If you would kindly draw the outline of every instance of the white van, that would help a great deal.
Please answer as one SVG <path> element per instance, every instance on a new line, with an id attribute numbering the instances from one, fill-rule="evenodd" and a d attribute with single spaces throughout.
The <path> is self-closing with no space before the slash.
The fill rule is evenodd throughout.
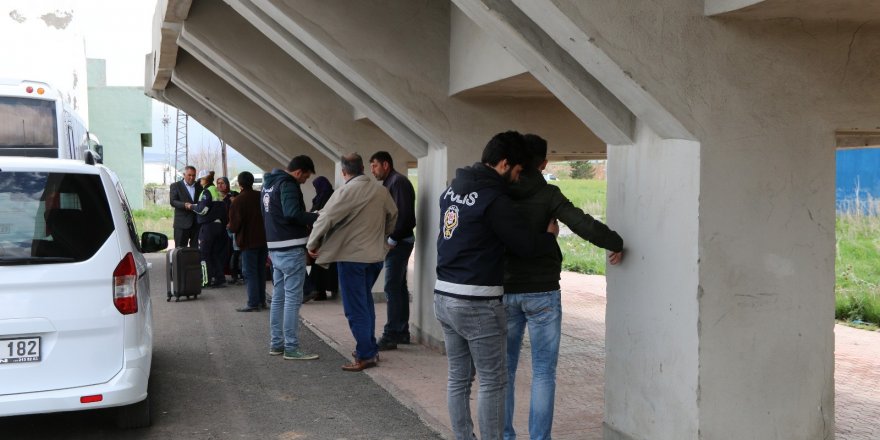
<path id="1" fill-rule="evenodd" d="M 153 336 L 148 267 L 142 252 L 154 252 L 167 247 L 167 236 L 148 232 L 138 237 L 129 206 L 117 177 L 105 167 L 72 160 L 13 157 L 0 157 L 0 416 L 118 407 L 118 424 L 122 427 L 137 427 L 150 425 L 149 401 L 147 391 L 151 365 Z"/>

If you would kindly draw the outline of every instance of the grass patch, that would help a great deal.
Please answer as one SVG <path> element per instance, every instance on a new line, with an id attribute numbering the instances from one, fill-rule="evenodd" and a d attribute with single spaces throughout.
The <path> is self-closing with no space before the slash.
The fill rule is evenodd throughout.
<path id="1" fill-rule="evenodd" d="M 835 318 L 851 323 L 875 325 L 880 324 L 880 268 L 876 265 L 880 258 L 880 217 L 864 215 L 857 213 L 839 213 L 836 223 L 836 238 L 837 244 L 835 302 Z"/>
<path id="2" fill-rule="evenodd" d="M 560 236 L 558 241 L 563 254 L 563 270 L 587 274 L 605 275 L 606 265 L 606 251 L 586 241 L 575 235 Z M 601 221 L 605 222 L 607 181 L 601 180 L 581 180 L 574 179 L 554 181 L 550 183 L 558 186 L 564 195 L 577 207 Z"/>
<path id="3" fill-rule="evenodd" d="M 553 181 L 551 184 L 558 186 L 564 195 L 577 207 L 596 218 L 604 222 L 606 209 L 606 204 L 607 182 L 603 180 L 565 180 Z"/>
<path id="4" fill-rule="evenodd" d="M 132 212 L 137 229 L 139 233 L 147 231 L 163 233 L 169 237 L 169 239 L 173 239 L 173 208 L 168 205 L 151 205 L 147 204 L 145 209 L 135 210 Z"/>
<path id="5" fill-rule="evenodd" d="M 575 235 L 572 235 L 558 238 L 558 242 L 563 254 L 563 261 L 562 266 L 563 270 L 586 274 L 605 275 L 606 263 L 606 251 L 586 241 Z"/>

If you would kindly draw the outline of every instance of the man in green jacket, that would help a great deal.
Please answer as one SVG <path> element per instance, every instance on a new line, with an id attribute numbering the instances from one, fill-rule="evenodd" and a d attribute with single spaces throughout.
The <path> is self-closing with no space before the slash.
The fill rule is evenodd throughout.
<path id="1" fill-rule="evenodd" d="M 532 354 L 532 380 L 529 419 L 529 439 L 550 439 L 554 406 L 556 370 L 561 336 L 561 301 L 560 280 L 562 256 L 557 244 L 557 252 L 552 255 L 521 257 L 508 251 L 505 255 L 504 302 L 507 318 L 507 350 L 508 382 L 506 394 L 504 439 L 508 440 L 516 437 L 513 421 L 516 370 L 525 329 L 528 325 Z M 623 241 L 617 233 L 573 205 L 561 192 L 557 186 L 547 184 L 541 173 L 546 165 L 547 142 L 537 135 L 527 134 L 525 138 L 527 147 L 532 158 L 520 175 L 520 181 L 511 187 L 510 195 L 517 211 L 526 221 L 531 229 L 537 232 L 545 230 L 549 221 L 557 219 L 567 225 L 575 234 L 608 251 L 608 262 L 613 265 L 619 263 L 623 256 Z"/>

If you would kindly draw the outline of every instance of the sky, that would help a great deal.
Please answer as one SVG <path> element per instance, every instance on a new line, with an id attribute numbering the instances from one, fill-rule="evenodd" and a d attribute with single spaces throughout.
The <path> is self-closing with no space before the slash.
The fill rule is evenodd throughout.
<path id="1" fill-rule="evenodd" d="M 88 58 L 101 58 L 106 60 L 107 86 L 144 86 L 145 55 L 152 51 L 152 30 L 157 0 L 71 0 L 70 3 L 85 41 L 85 53 Z M 153 100 L 153 148 L 145 149 L 145 162 L 164 162 L 167 138 L 173 155 L 175 137 L 176 109 L 169 106 L 168 111 L 171 121 L 168 127 L 169 132 L 167 136 L 162 121 L 166 105 Z M 191 152 L 206 146 L 213 147 L 220 145 L 219 139 L 190 118 L 189 127 L 189 147 Z M 231 148 L 228 152 L 229 162 L 235 162 L 239 170 L 260 170 Z M 29 3 L 36 0 L 14 0 L 19 3 Z"/>

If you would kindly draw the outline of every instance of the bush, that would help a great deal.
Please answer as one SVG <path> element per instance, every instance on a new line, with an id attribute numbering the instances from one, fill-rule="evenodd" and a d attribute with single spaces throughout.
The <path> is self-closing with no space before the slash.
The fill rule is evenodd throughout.
<path id="1" fill-rule="evenodd" d="M 572 179 L 592 179 L 595 174 L 595 170 L 591 162 L 584 160 L 579 161 L 573 161 L 570 163 L 571 169 L 570 175 Z"/>

